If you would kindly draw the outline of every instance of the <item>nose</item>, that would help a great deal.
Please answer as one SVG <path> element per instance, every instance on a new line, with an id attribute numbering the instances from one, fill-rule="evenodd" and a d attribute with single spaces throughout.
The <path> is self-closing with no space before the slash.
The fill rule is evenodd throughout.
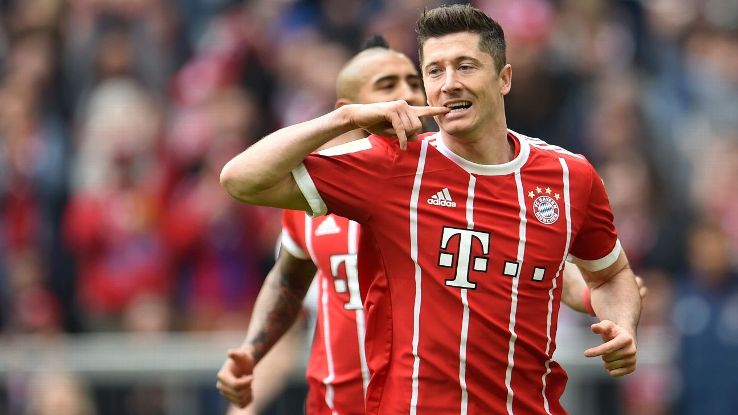
<path id="1" fill-rule="evenodd" d="M 454 70 L 449 69 L 445 71 L 444 81 L 441 88 L 443 93 L 451 93 L 460 89 L 462 85 L 459 83 Z"/>

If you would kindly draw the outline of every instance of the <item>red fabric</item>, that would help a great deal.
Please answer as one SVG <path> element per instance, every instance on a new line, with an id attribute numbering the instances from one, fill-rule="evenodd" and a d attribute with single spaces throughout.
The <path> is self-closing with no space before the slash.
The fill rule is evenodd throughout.
<path id="1" fill-rule="evenodd" d="M 617 239 L 604 187 L 593 168 L 584 158 L 538 140 L 511 134 L 510 139 L 519 142 L 519 159 L 504 166 L 506 172 L 490 174 L 488 169 L 462 168 L 435 137 L 412 143 L 402 152 L 395 140 L 370 136 L 371 148 L 334 156 L 310 155 L 304 163 L 329 211 L 363 224 L 359 266 L 367 320 L 366 350 L 372 377 L 367 394 L 367 414 L 407 414 L 414 403 L 419 413 L 456 413 L 465 405 L 469 414 L 508 413 L 565 414 L 558 400 L 566 384 L 566 373 L 553 360 L 564 261 L 569 253 L 589 261 L 604 258 L 612 251 Z M 506 268 L 522 261 L 517 276 L 503 275 Z M 417 368 L 417 384 L 412 380 Z"/>

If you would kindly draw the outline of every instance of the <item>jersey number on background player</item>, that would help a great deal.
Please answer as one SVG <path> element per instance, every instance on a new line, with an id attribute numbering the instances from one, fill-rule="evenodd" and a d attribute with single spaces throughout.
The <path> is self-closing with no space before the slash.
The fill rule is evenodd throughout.
<path id="1" fill-rule="evenodd" d="M 344 254 L 342 255 L 334 255 L 330 256 L 331 273 L 334 280 L 334 285 L 336 292 L 341 293 L 349 292 L 349 301 L 343 306 L 347 310 L 354 310 L 361 309 L 362 305 L 360 295 L 358 275 L 357 258 L 357 254 Z M 345 268 L 346 279 L 340 278 L 339 271 L 342 263 Z"/>

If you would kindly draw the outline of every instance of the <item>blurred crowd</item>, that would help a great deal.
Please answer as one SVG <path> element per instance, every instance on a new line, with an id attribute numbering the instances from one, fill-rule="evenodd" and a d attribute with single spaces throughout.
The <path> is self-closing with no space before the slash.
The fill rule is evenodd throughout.
<path id="1" fill-rule="evenodd" d="M 279 228 L 279 211 L 243 206 L 229 199 L 218 183 L 219 170 L 228 159 L 273 129 L 312 118 L 334 108 L 334 81 L 340 68 L 370 34 L 382 33 L 392 46 L 418 61 L 413 25 L 420 11 L 443 1 L 402 0 L 1 0 L 0 5 L 0 337 L 31 333 L 47 336 L 98 331 L 159 332 L 201 330 L 242 330 L 273 254 Z M 644 373 L 625 384 L 624 412 L 636 414 L 732 414 L 738 411 L 738 308 L 738 191 L 738 2 L 731 0 L 481 0 L 473 2 L 505 27 L 514 83 L 505 104 L 510 128 L 586 155 L 602 175 L 610 196 L 621 241 L 636 272 L 643 276 L 650 289 L 641 326 L 669 327 L 680 340 L 673 372 Z M 46 384 L 41 380 L 27 387 L 27 393 Z M 55 413 L 24 407 L 28 414 Z M 66 379 L 60 383 L 76 391 L 77 385 Z M 89 403 L 78 413 L 93 413 Z"/>

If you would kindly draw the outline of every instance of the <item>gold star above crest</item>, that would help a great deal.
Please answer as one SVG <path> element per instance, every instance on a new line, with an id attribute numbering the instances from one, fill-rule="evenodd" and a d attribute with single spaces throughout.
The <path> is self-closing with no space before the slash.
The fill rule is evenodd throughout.
<path id="1" fill-rule="evenodd" d="M 535 196 L 534 192 L 532 191 L 531 190 L 528 194 L 529 197 L 532 198 Z"/>
<path id="2" fill-rule="evenodd" d="M 560 199 L 560 195 L 557 193 L 555 193 L 554 196 L 555 199 L 558 200 Z"/>
<path id="3" fill-rule="evenodd" d="M 546 193 L 550 195 L 551 193 L 552 192 L 550 187 L 547 187 L 545 190 Z"/>
<path id="4" fill-rule="evenodd" d="M 536 187 L 536 191 L 538 194 L 542 193 L 542 189 L 540 187 Z"/>

